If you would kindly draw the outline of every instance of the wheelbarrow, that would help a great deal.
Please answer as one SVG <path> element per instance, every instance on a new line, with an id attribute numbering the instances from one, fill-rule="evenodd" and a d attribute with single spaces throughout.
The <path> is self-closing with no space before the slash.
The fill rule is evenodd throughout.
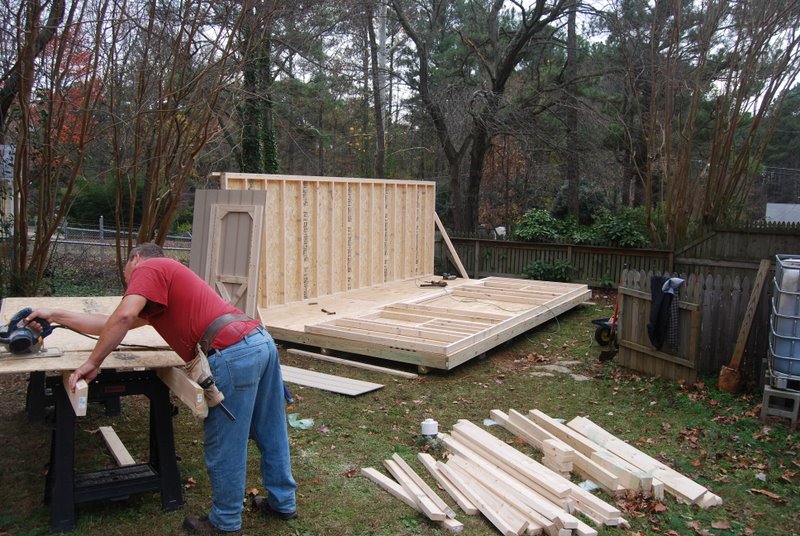
<path id="1" fill-rule="evenodd" d="M 603 362 L 611 360 L 618 353 L 617 334 L 617 325 L 619 305 L 619 295 L 617 298 L 613 314 L 610 318 L 596 319 L 590 321 L 596 326 L 594 337 L 598 344 L 608 348 L 600 352 L 599 361 Z"/>

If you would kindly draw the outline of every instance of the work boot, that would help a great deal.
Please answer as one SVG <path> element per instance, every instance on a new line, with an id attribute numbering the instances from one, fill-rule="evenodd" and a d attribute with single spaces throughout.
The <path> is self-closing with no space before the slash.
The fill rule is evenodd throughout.
<path id="1" fill-rule="evenodd" d="M 190 534 L 212 534 L 238 536 L 242 536 L 242 530 L 226 531 L 219 529 L 212 524 L 207 516 L 188 516 L 184 519 L 183 528 Z"/>
<path id="2" fill-rule="evenodd" d="M 264 514 L 278 517 L 280 519 L 285 521 L 298 518 L 298 514 L 296 510 L 288 512 L 281 512 L 274 509 L 269 504 L 266 497 L 259 497 L 257 496 L 253 498 L 253 507 Z"/>

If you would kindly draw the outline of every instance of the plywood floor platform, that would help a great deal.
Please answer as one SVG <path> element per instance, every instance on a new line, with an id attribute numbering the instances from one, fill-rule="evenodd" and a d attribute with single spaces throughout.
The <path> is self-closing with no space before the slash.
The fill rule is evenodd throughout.
<path id="1" fill-rule="evenodd" d="M 493 277 L 477 280 L 460 279 L 449 281 L 446 287 L 421 287 L 423 283 L 440 278 L 432 276 L 388 283 L 379 286 L 354 290 L 295 303 L 259 309 L 261 319 L 275 339 L 293 343 L 346 352 L 412 364 L 422 367 L 449 370 L 547 321 L 589 299 L 592 293 L 586 285 Z"/>

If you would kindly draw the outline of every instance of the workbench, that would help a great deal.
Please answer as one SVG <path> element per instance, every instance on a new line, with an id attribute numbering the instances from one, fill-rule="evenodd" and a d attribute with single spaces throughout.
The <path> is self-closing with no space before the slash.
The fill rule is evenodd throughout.
<path id="1" fill-rule="evenodd" d="M 88 387 L 87 402 L 115 403 L 122 397 L 129 395 L 145 395 L 149 400 L 149 462 L 76 474 L 74 466 L 76 413 L 66 389 L 64 372 L 77 369 L 87 358 L 96 342 L 92 339 L 59 327 L 45 340 L 45 345 L 51 352 L 57 348 L 63 355 L 43 357 L 38 354 L 30 356 L 7 356 L 0 359 L 0 374 L 30 373 L 31 378 L 26 403 L 31 404 L 53 405 L 55 418 L 53 423 L 49 468 L 45 482 L 44 499 L 50 510 L 51 529 L 56 533 L 75 529 L 75 506 L 86 502 L 125 498 L 132 494 L 153 491 L 160 491 L 163 510 L 168 511 L 182 507 L 181 482 L 176 460 L 169 389 L 159 376 L 160 370 L 183 365 L 183 360 L 173 352 L 150 326 L 129 331 L 119 350 L 111 353 L 103 363 L 100 374 Z M 119 297 L 96 298 L 6 298 L 0 308 L 0 323 L 4 323 L 19 310 L 25 307 L 55 307 L 104 314 L 110 313 L 120 301 Z"/>

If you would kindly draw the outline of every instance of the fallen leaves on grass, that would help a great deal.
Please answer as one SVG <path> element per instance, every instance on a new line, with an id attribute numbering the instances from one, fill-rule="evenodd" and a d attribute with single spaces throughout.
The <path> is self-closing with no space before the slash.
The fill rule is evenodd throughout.
<path id="1" fill-rule="evenodd" d="M 680 441 L 685 441 L 693 448 L 698 448 L 698 444 L 700 437 L 706 435 L 705 431 L 699 428 L 682 428 L 679 434 L 677 439 Z"/>
<path id="2" fill-rule="evenodd" d="M 530 362 L 536 363 L 543 362 L 549 362 L 550 358 L 542 355 L 536 352 L 531 352 L 525 356 L 525 359 Z"/>
<path id="3" fill-rule="evenodd" d="M 185 484 L 185 489 L 189 489 L 193 487 L 193 486 L 197 484 L 197 482 L 194 478 L 188 477 Z"/>
<path id="4" fill-rule="evenodd" d="M 793 483 L 794 478 L 797 476 L 797 472 L 792 470 L 787 470 L 778 478 L 790 484 Z"/>
<path id="5" fill-rule="evenodd" d="M 346 471 L 342 474 L 347 478 L 351 478 L 357 475 L 358 473 L 358 468 L 352 468 Z"/>
<path id="6" fill-rule="evenodd" d="M 623 497 L 617 500 L 618 507 L 633 517 L 644 517 L 650 514 L 657 513 L 661 513 L 669 510 L 664 504 L 650 497 L 645 497 L 640 490 L 638 491 L 630 491 Z"/>
<path id="7" fill-rule="evenodd" d="M 763 495 L 769 498 L 775 502 L 779 504 L 786 504 L 787 500 L 774 493 L 767 490 L 751 488 L 747 491 L 750 493 Z"/>
<path id="8" fill-rule="evenodd" d="M 702 527 L 699 521 L 695 520 L 686 525 L 691 529 L 699 536 L 709 536 L 712 534 L 707 530 Z"/>

